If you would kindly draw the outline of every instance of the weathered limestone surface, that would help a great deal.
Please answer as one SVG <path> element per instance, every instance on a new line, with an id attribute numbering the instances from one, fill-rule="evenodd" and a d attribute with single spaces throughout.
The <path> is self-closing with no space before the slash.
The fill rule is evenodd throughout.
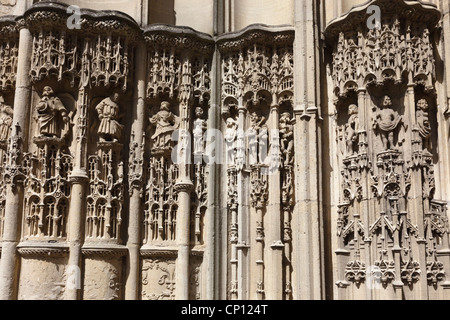
<path id="1" fill-rule="evenodd" d="M 337 299 L 448 299 L 450 286 L 450 231 L 447 208 L 450 195 L 449 103 L 448 64 L 450 22 L 448 1 L 358 0 L 213 0 L 50 1 L 0 0 L 0 299 L 99 300 L 248 299 L 252 300 Z M 368 8 L 380 8 L 378 27 L 370 27 Z M 80 18 L 66 11 L 71 4 L 80 7 Z M 75 18 L 79 28 L 72 28 L 67 20 Z"/>

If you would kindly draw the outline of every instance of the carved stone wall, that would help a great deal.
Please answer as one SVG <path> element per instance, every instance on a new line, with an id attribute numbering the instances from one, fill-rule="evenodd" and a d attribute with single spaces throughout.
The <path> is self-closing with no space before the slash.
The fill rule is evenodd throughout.
<path id="1" fill-rule="evenodd" d="M 14 0 L 6 4 L 21 15 L 0 17 L 0 299 L 169 300 L 231 299 L 236 300 L 361 299 L 448 299 L 450 263 L 449 228 L 447 206 L 449 193 L 448 92 L 445 56 L 449 24 L 440 6 L 415 1 L 375 0 L 350 8 L 359 1 L 339 1 L 331 13 L 328 1 L 288 1 L 271 16 L 267 2 L 261 20 L 251 12 L 236 12 L 235 8 L 256 8 L 255 0 L 233 7 L 230 1 L 208 3 L 204 10 L 215 12 L 194 23 L 211 32 L 206 34 L 184 25 L 145 24 L 146 16 L 135 17 L 120 11 L 81 9 L 77 28 L 69 27 L 68 1 L 31 1 L 19 7 Z M 380 7 L 381 19 L 377 28 L 367 27 L 369 5 Z M 282 21 L 280 12 L 289 12 L 285 25 L 245 24 L 249 21 Z M 143 1 L 142 12 L 150 13 L 148 5 L 160 1 Z M 193 11 L 203 0 L 191 3 Z M 191 21 L 184 11 L 181 21 Z"/>
<path id="2" fill-rule="evenodd" d="M 338 297 L 342 299 L 353 297 L 391 299 L 399 298 L 422 299 L 443 295 L 448 285 L 443 274 L 448 273 L 448 222 L 446 202 L 436 198 L 435 168 L 439 157 L 437 118 L 435 45 L 432 37 L 436 35 L 440 14 L 435 8 L 408 4 L 401 1 L 378 1 L 383 18 L 378 28 L 366 29 L 365 13 L 362 9 L 351 12 L 347 19 L 331 22 L 326 31 L 327 39 L 331 45 L 330 77 L 333 84 L 337 153 L 340 190 L 336 231 L 338 239 L 336 252 Z"/>

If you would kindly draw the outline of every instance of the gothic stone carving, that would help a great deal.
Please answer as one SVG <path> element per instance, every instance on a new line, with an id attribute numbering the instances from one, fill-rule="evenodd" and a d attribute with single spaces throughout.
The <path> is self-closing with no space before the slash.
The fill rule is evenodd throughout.
<path id="1" fill-rule="evenodd" d="M 383 11 L 383 20 L 380 28 L 370 29 L 364 28 L 362 11 L 354 8 L 346 20 L 339 20 L 329 25 L 325 33 L 328 41 L 332 46 L 332 67 L 331 78 L 333 85 L 337 112 L 338 140 L 343 151 L 338 154 L 341 175 L 337 233 L 339 243 L 337 252 L 339 280 L 337 284 L 341 289 L 356 290 L 363 282 L 373 291 L 377 284 L 386 290 L 392 288 L 395 295 L 408 294 L 404 287 L 412 288 L 425 283 L 435 286 L 444 280 L 446 273 L 435 248 L 448 249 L 448 236 L 446 212 L 446 203 L 433 199 L 434 181 L 432 134 L 436 134 L 432 127 L 434 113 L 429 108 L 430 101 L 434 100 L 435 65 L 434 50 L 430 35 L 438 20 L 435 11 L 418 4 L 408 17 L 401 9 L 409 5 L 402 1 L 374 1 Z M 432 227 L 433 216 L 441 227 L 437 229 Z M 369 289 L 366 298 L 374 294 Z"/>
<path id="2" fill-rule="evenodd" d="M 18 31 L 17 24 L 8 17 L 0 17 L 0 35 L 2 40 L 0 43 L 0 92 L 7 92 L 15 90 L 16 77 L 18 60 Z"/>
<path id="3" fill-rule="evenodd" d="M 100 120 L 100 124 L 98 129 L 98 133 L 101 141 L 111 141 L 117 142 L 121 139 L 123 127 L 118 121 L 121 117 L 120 108 L 118 104 L 119 97 L 119 93 L 115 93 L 110 97 L 106 98 L 99 103 L 96 107 L 97 114 Z"/>
<path id="4" fill-rule="evenodd" d="M 141 292 L 142 300 L 174 300 L 175 296 L 175 262 L 170 260 L 160 259 L 143 259 L 142 274 L 142 290 Z"/>
<path id="5" fill-rule="evenodd" d="M 39 134 L 46 137 L 64 139 L 68 132 L 68 127 L 69 123 L 68 112 L 59 98 L 55 96 L 55 94 L 52 88 L 46 85 L 43 90 L 42 97 L 36 107 L 36 111 L 39 124 Z"/>
<path id="6" fill-rule="evenodd" d="M 6 104 L 2 95 L 0 95 L 0 146 L 4 150 L 6 150 L 7 142 L 9 138 L 10 134 L 11 127 L 13 119 L 13 110 L 10 106 Z"/>

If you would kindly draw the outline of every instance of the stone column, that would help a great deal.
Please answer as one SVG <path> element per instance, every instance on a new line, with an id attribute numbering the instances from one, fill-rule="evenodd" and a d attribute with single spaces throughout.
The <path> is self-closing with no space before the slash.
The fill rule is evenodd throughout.
<path id="1" fill-rule="evenodd" d="M 409 197 L 408 201 L 411 205 L 410 208 L 413 208 L 412 215 L 408 217 L 414 225 L 417 225 L 419 236 L 411 244 L 413 250 L 413 254 L 416 254 L 419 264 L 423 270 L 426 270 L 426 240 L 424 236 L 425 232 L 424 221 L 424 213 L 429 210 L 429 207 L 425 208 L 424 206 L 422 169 L 420 164 L 420 166 L 411 167 L 411 188 L 409 192 Z M 405 119 L 403 120 L 412 125 L 412 129 L 408 130 L 408 134 L 406 136 L 406 145 L 412 148 L 405 148 L 404 155 L 406 163 L 415 161 L 411 158 L 415 157 L 414 153 L 417 147 L 422 145 L 416 140 L 421 138 L 418 132 L 416 120 L 416 101 L 413 82 L 411 78 L 407 90 L 407 94 L 405 98 Z M 417 298 L 423 300 L 428 298 L 428 286 L 426 276 L 421 276 L 419 282 L 415 288 L 417 292 Z M 400 288 L 400 282 L 398 286 Z"/>
<path id="2" fill-rule="evenodd" d="M 243 300 L 248 299 L 248 283 L 251 278 L 252 281 L 254 277 L 248 273 L 248 260 L 249 238 L 249 223 L 247 215 L 247 211 L 244 204 L 244 199 L 245 195 L 244 188 L 244 175 L 245 147 L 243 144 L 245 138 L 244 135 L 244 125 L 246 109 L 240 100 L 238 112 L 237 147 L 236 157 L 235 159 L 237 174 L 237 207 L 238 242 L 236 246 L 237 252 L 237 260 L 238 268 L 237 272 L 238 290 L 238 300 Z"/>
<path id="3" fill-rule="evenodd" d="M 268 270 L 267 274 L 270 278 L 268 282 L 267 298 L 270 300 L 283 300 L 283 253 L 284 245 L 282 241 L 282 236 L 281 232 L 282 228 L 281 202 L 280 167 L 280 156 L 272 153 L 276 150 L 271 150 L 271 159 L 268 179 L 269 189 L 268 199 L 269 207 L 266 214 L 269 222 L 267 225 L 267 244 L 271 247 L 268 265 Z M 278 130 L 279 116 L 278 103 L 274 103 L 271 107 L 271 113 L 270 117 L 269 130 L 271 138 L 272 149 L 274 144 L 278 144 L 277 151 L 279 151 L 279 134 Z"/>
<path id="4" fill-rule="evenodd" d="M 77 102 L 79 115 L 77 131 L 78 133 L 76 140 L 76 153 L 74 157 L 74 168 L 70 177 L 71 184 L 72 182 L 70 205 L 68 217 L 68 235 L 67 240 L 69 244 L 69 259 L 68 266 L 70 275 L 67 279 L 65 298 L 67 300 L 75 300 L 80 299 L 81 287 L 82 246 L 84 241 L 85 211 L 86 204 L 87 184 L 89 180 L 86 170 L 86 162 L 87 138 L 86 134 L 87 122 L 87 115 L 89 95 L 85 88 L 80 88 Z"/>
<path id="5" fill-rule="evenodd" d="M 67 240 L 69 244 L 68 274 L 65 295 L 65 300 L 75 300 L 80 299 L 81 287 L 81 276 L 82 254 L 81 248 L 84 241 L 85 210 L 86 198 L 86 186 L 88 182 L 88 176 L 78 171 L 78 174 L 73 174 L 69 177 L 72 184 L 70 206 L 68 218 L 68 236 Z"/>
<path id="6" fill-rule="evenodd" d="M 192 181 L 187 177 L 181 177 L 177 182 L 175 186 L 175 190 L 178 194 L 178 198 L 179 206 L 177 214 L 176 236 L 177 240 L 178 256 L 177 258 L 175 275 L 176 281 L 176 291 L 175 296 L 177 300 L 189 300 L 189 271 L 190 249 L 190 219 L 191 197 L 191 193 L 194 187 Z"/>
<path id="7" fill-rule="evenodd" d="M 219 245 L 220 243 L 218 235 L 219 235 L 220 221 L 217 219 L 220 217 L 218 201 L 219 201 L 217 183 L 220 178 L 226 179 L 226 177 L 220 177 L 218 169 L 220 168 L 213 159 L 206 154 L 207 165 L 209 168 L 209 172 L 207 184 L 208 188 L 208 207 L 205 214 L 205 250 L 204 261 L 206 268 L 206 291 L 205 296 L 206 300 L 217 300 L 220 294 L 220 287 L 218 282 L 220 278 L 220 259 L 218 258 L 221 249 Z M 216 51 L 213 57 L 212 68 L 211 72 L 212 78 L 211 99 L 212 102 L 209 110 L 207 128 L 214 130 L 219 127 L 220 115 L 220 87 L 218 87 L 220 80 L 220 53 Z"/>
<path id="8" fill-rule="evenodd" d="M 4 231 L 2 245 L 2 256 L 0 262 L 0 300 L 11 300 L 17 298 L 17 291 L 18 263 L 19 258 L 16 251 L 17 245 L 20 240 L 20 229 L 22 217 L 23 205 L 23 187 L 20 172 L 20 161 L 23 150 L 23 146 L 26 145 L 30 113 L 31 85 L 29 74 L 32 49 L 32 35 L 28 29 L 22 28 L 20 31 L 18 61 L 14 106 L 13 123 L 8 163 L 5 173 L 5 177 L 9 180 L 6 186 L 6 200 L 4 224 Z"/>
<path id="9" fill-rule="evenodd" d="M 318 71 L 314 68 L 317 64 L 318 58 L 318 46 L 316 8 L 316 1 L 310 0 L 295 0 L 295 7 L 294 73 L 295 93 L 295 100 L 294 111 L 296 123 L 294 128 L 295 154 L 295 198 L 297 202 L 293 214 L 293 228 L 295 244 L 295 261 L 296 277 L 294 281 L 294 299 L 302 299 L 311 300 L 320 299 L 324 297 L 322 234 L 320 191 L 320 163 L 321 159 L 320 148 L 320 140 L 319 113 L 317 91 L 318 79 Z"/>
<path id="10" fill-rule="evenodd" d="M 144 184 L 142 183 L 143 171 L 142 165 L 143 161 L 143 154 L 139 151 L 143 149 L 144 124 L 146 120 L 145 104 L 146 88 L 146 47 L 143 45 L 139 45 L 136 50 L 136 54 L 135 59 L 136 63 L 135 67 L 136 73 L 136 86 L 133 101 L 134 109 L 133 107 L 132 140 L 130 143 L 134 148 L 133 158 L 129 160 L 135 170 L 132 171 L 130 166 L 129 178 L 130 196 L 127 245 L 128 249 L 127 264 L 127 270 L 125 292 L 125 300 L 139 300 L 140 264 L 141 229 L 142 221 L 142 195 Z"/>

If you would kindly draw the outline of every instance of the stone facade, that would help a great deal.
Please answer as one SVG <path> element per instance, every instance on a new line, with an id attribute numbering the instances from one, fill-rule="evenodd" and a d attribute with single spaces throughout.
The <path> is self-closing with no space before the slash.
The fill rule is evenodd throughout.
<path id="1" fill-rule="evenodd" d="M 447 209 L 450 193 L 449 107 L 450 89 L 447 79 L 450 26 L 450 1 L 346 0 L 198 0 L 64 1 L 0 0 L 0 214 L 0 298 L 6 300 L 22 299 L 145 300 L 241 300 L 398 299 L 417 300 L 450 298 L 450 231 Z"/>

